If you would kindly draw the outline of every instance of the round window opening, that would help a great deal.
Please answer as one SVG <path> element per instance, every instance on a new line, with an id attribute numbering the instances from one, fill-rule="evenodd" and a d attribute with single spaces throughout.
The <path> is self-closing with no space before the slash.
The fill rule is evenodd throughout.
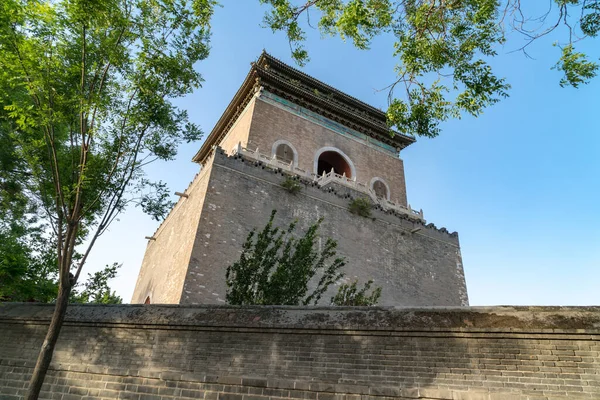
<path id="1" fill-rule="evenodd" d="M 332 168 L 335 173 L 340 175 L 344 175 L 349 178 L 352 178 L 351 167 L 344 158 L 338 153 L 334 151 L 324 151 L 319 157 L 317 165 L 317 171 L 319 175 L 331 172 Z"/>

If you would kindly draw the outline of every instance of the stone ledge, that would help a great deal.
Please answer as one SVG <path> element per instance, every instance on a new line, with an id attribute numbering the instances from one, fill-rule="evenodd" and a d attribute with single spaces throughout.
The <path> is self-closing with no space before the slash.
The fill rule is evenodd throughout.
<path id="1" fill-rule="evenodd" d="M 593 329 L 513 329 L 455 328 L 448 328 L 444 329 L 434 328 L 430 330 L 416 329 L 386 329 L 382 328 L 367 330 L 356 330 L 340 328 L 321 328 L 317 327 L 297 328 L 249 327 L 211 326 L 164 324 L 149 324 L 110 322 L 65 321 L 64 326 L 94 328 L 128 329 L 147 330 L 163 330 L 230 333 L 241 333 L 254 334 L 258 333 L 277 334 L 312 335 L 317 334 L 323 336 L 353 336 L 423 338 L 437 338 L 486 339 L 499 341 L 504 339 L 552 340 L 600 341 L 600 333 Z M 50 320 L 4 320 L 0 319 L 5 325 L 14 324 L 26 326 L 48 326 Z"/>
<path id="2" fill-rule="evenodd" d="M 385 307 L 347 307 L 233 306 L 207 305 L 186 306 L 178 305 L 71 305 L 67 311 L 66 324 L 117 324 L 146 326 L 185 327 L 241 329 L 290 329 L 295 331 L 304 330 L 334 330 L 370 332 L 379 335 L 389 335 L 400 332 L 444 333 L 447 337 L 449 332 L 456 335 L 483 333 L 488 337 L 501 338 L 505 335 L 514 336 L 529 333 L 555 335 L 581 335 L 578 340 L 594 340 L 600 333 L 600 307 L 441 307 L 419 308 Z M 9 323 L 34 323 L 47 324 L 55 307 L 50 304 L 12 303 L 0 303 L 0 320 Z"/>

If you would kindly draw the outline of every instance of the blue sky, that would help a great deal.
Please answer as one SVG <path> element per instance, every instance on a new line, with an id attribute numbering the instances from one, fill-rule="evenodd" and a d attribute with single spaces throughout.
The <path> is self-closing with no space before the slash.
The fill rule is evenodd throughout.
<path id="1" fill-rule="evenodd" d="M 550 37 L 535 44 L 530 50 L 533 60 L 511 51 L 518 47 L 522 39 L 512 35 L 492 64 L 498 74 L 505 77 L 512 86 L 510 97 L 490 108 L 479 118 L 467 117 L 445 123 L 441 135 L 434 139 L 422 138 L 403 152 L 409 202 L 416 209 L 422 208 L 428 221 L 459 232 L 466 278 L 471 305 L 600 305 L 600 123 L 600 78 L 578 89 L 559 87 L 560 74 L 550 69 L 559 55 Z M 289 45 L 284 37 L 260 26 L 265 8 L 259 7 L 257 1 L 229 1 L 216 11 L 213 23 L 212 49 L 209 58 L 196 66 L 206 80 L 202 88 L 178 102 L 208 134 L 247 74 L 251 62 L 264 50 L 291 64 Z M 308 48 L 312 60 L 303 71 L 376 107 L 386 108 L 388 92 L 380 91 L 394 80 L 391 41 L 385 38 L 376 39 L 369 51 L 360 51 L 336 38 L 321 38 L 318 32 L 309 32 Z M 100 238 L 84 271 L 91 272 L 108 263 L 123 262 L 123 267 L 112 285 L 126 302 L 130 301 L 146 245 L 144 237 L 153 233 L 158 224 L 137 209 L 130 209 Z M 172 191 L 184 191 L 199 167 L 190 160 L 203 142 L 182 145 L 176 161 L 150 165 L 147 171 L 151 179 L 166 181 Z M 598 56 L 597 43 L 588 42 L 579 46 Z"/>

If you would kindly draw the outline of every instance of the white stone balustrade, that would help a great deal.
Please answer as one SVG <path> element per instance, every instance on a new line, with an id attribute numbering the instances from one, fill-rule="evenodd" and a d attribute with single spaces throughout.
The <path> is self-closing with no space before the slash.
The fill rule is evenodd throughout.
<path id="1" fill-rule="evenodd" d="M 274 169 L 279 169 L 315 182 L 321 187 L 333 182 L 353 189 L 357 191 L 368 195 L 374 203 L 379 205 L 385 210 L 392 210 L 402 213 L 424 220 L 423 211 L 419 211 L 413 210 L 410 206 L 406 207 L 386 199 L 378 197 L 368 185 L 358 182 L 354 179 L 346 177 L 345 174 L 341 175 L 332 171 L 318 175 L 293 166 L 293 161 L 287 162 L 279 159 L 275 156 L 268 156 L 260 153 L 258 148 L 254 150 L 243 147 L 238 142 L 238 146 L 233 150 L 233 155 L 238 155 L 250 160 L 263 162 L 265 166 Z"/>

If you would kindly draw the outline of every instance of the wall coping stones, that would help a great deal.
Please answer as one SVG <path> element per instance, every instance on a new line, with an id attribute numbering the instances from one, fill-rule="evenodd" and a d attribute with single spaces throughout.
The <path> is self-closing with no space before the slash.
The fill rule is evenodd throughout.
<path id="1" fill-rule="evenodd" d="M 425 333 L 448 332 L 476 334 L 483 333 L 488 337 L 492 334 L 510 333 L 511 337 L 521 332 L 551 334 L 578 334 L 600 341 L 600 306 L 576 307 L 518 306 L 470 307 L 438 307 L 416 308 L 394 307 L 256 306 L 186 305 L 69 305 L 65 323 L 70 324 L 122 324 L 152 327 L 230 328 L 245 329 L 326 330 L 341 331 L 370 332 L 381 335 L 396 332 L 416 332 Z M 10 323 L 26 323 L 49 324 L 54 308 L 53 304 L 27 303 L 0 303 L 0 321 Z"/>
<path id="2" fill-rule="evenodd" d="M 186 305 L 71 305 L 68 309 L 63 333 L 48 376 L 45 398 L 57 394 L 61 399 L 128 398 L 139 400 L 172 400 L 183 397 L 211 400 L 271 400 L 280 398 L 316 400 L 362 400 L 417 399 L 470 400 L 537 400 L 555 398 L 598 398 L 600 379 L 597 367 L 600 336 L 600 307 L 553 307 L 505 306 L 483 307 L 329 307 Z M 0 303 L 0 328 L 13 333 L 0 356 L 0 387 L 0 397 L 19 398 L 35 361 L 34 343 L 40 343 L 54 308 L 52 304 L 20 303 Z M 298 359 L 287 358 L 278 367 L 285 369 L 282 374 L 274 373 L 268 357 L 261 368 L 255 366 L 257 358 L 272 352 L 283 357 L 298 350 Z M 221 340 L 221 333 L 230 334 L 236 351 L 227 352 L 228 343 Z M 250 352 L 233 369 L 229 363 L 245 350 Z M 281 345 L 289 339 L 291 345 L 270 351 L 271 340 Z M 23 349 L 16 349 L 12 341 L 23 336 Z M 247 347 L 256 341 L 263 344 L 253 354 Z M 398 336 L 421 336 L 425 339 L 400 340 Z M 219 332 L 196 335 L 194 330 L 215 330 Z M 287 337 L 278 337 L 279 332 L 292 333 Z M 315 368 L 313 375 L 306 375 L 310 368 Z M 377 337 L 357 337 L 360 335 L 381 335 Z M 361 353 L 371 352 L 363 361 Z M 295 364 L 287 369 L 285 362 Z"/>

